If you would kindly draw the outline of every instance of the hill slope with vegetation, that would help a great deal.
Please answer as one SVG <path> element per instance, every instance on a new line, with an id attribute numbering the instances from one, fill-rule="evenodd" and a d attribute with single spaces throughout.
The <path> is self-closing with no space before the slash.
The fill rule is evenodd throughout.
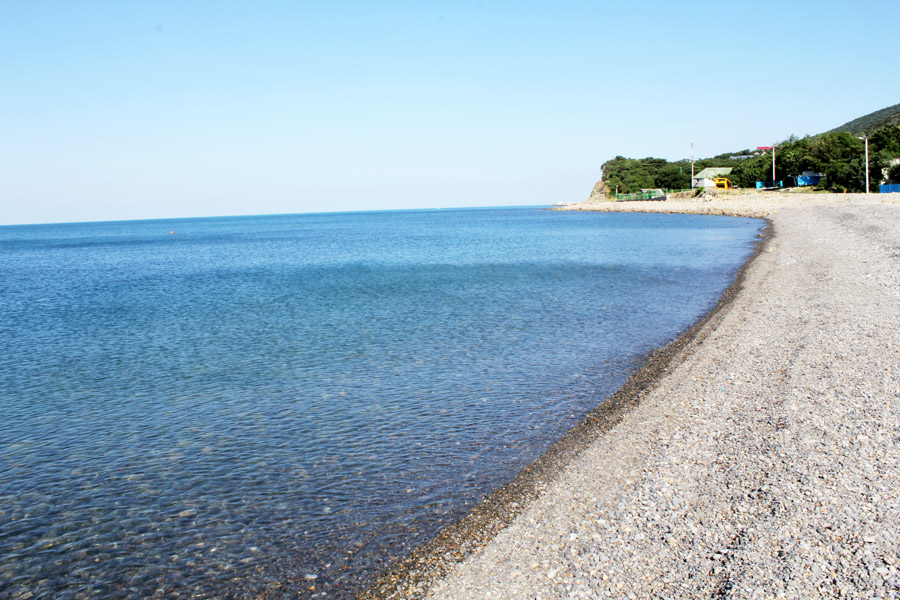
<path id="1" fill-rule="evenodd" d="M 900 183 L 900 165 L 894 164 L 900 156 L 900 104 L 857 118 L 836 129 L 816 136 L 800 138 L 793 137 L 776 144 L 775 179 L 790 185 L 794 178 L 808 171 L 824 175 L 817 188 L 832 191 L 862 191 L 865 186 L 865 142 L 856 136 L 868 133 L 869 141 L 869 169 L 870 191 L 877 191 L 878 185 L 886 180 Z M 629 193 L 650 188 L 675 189 L 687 189 L 691 187 L 691 163 L 687 160 L 671 162 L 658 158 L 634 159 L 618 156 L 602 165 L 603 174 L 601 182 L 607 193 Z M 729 178 L 736 187 L 755 187 L 757 181 L 772 181 L 772 157 L 770 152 L 743 150 L 694 161 L 694 173 L 708 167 L 732 167 Z"/>
<path id="2" fill-rule="evenodd" d="M 830 131 L 831 132 L 847 132 L 855 135 L 870 134 L 875 132 L 880 129 L 893 126 L 900 126 L 900 104 L 882 109 L 853 120 Z"/>

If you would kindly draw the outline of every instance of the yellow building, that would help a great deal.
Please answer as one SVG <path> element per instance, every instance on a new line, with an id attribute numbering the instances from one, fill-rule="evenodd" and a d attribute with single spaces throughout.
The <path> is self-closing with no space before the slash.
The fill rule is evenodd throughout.
<path id="1" fill-rule="evenodd" d="M 693 179 L 693 187 L 718 188 L 717 181 L 724 178 L 731 173 L 732 168 L 728 167 L 707 167 L 695 175 Z M 733 188 L 733 185 L 728 186 Z"/>

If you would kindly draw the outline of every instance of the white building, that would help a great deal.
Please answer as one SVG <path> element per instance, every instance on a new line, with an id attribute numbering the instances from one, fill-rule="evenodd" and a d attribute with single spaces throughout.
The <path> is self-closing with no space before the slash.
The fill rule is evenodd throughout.
<path id="1" fill-rule="evenodd" d="M 726 177 L 734 170 L 730 167 L 708 167 L 693 176 L 692 187 L 697 188 L 715 188 L 715 177 Z"/>

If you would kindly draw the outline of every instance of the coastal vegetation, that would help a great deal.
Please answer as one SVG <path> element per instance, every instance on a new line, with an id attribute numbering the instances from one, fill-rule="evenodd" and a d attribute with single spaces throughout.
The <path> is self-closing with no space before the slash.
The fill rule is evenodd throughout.
<path id="1" fill-rule="evenodd" d="M 865 186 L 865 141 L 861 136 L 868 137 L 870 191 L 877 191 L 879 183 L 900 181 L 900 104 L 861 117 L 827 133 L 799 138 L 793 136 L 775 145 L 775 180 L 784 182 L 785 186 L 794 185 L 798 176 L 808 172 L 823 176 L 817 185 L 817 189 L 838 192 L 861 192 Z M 649 188 L 676 189 L 687 189 L 691 187 L 691 161 L 685 160 L 670 162 L 664 159 L 651 157 L 636 159 L 618 156 L 602 165 L 603 175 L 602 182 L 607 192 L 630 193 Z M 693 168 L 695 173 L 707 167 L 732 167 L 729 178 L 736 187 L 756 187 L 756 182 L 768 182 L 772 180 L 772 161 L 771 150 L 753 150 L 749 149 L 694 161 Z"/>
<path id="2" fill-rule="evenodd" d="M 855 135 L 870 134 L 880 129 L 894 125 L 900 126 L 900 103 L 896 105 L 879 110 L 848 122 L 830 131 L 833 132 L 847 132 Z"/>

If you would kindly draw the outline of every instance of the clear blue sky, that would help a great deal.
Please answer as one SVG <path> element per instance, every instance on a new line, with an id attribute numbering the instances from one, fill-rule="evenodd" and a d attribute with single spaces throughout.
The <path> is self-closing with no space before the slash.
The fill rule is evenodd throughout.
<path id="1" fill-rule="evenodd" d="M 615 156 L 686 158 L 693 139 L 698 157 L 770 143 L 793 135 L 815 134 L 900 101 L 899 37 L 900 1 L 869 1 L 571 2 L 490 1 L 429 2 L 25 1 L 0 1 L 0 224 L 426 207 L 544 204 L 584 199 L 599 176 L 602 163 Z"/>

